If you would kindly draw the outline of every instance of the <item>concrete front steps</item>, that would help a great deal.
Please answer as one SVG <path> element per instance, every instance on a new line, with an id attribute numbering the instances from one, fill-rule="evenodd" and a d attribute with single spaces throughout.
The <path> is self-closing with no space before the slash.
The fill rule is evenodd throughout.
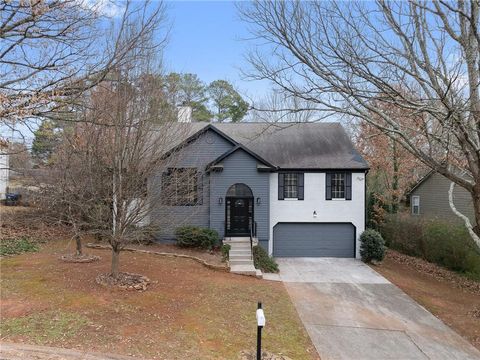
<path id="1" fill-rule="evenodd" d="M 230 244 L 229 258 L 230 272 L 238 274 L 253 276 L 257 277 L 262 278 L 262 272 L 254 267 L 254 264 L 251 250 L 250 241 L 250 237 L 234 237 L 230 238 L 225 238 L 223 241 L 224 244 Z M 254 245 L 259 241 L 254 240 Z"/>

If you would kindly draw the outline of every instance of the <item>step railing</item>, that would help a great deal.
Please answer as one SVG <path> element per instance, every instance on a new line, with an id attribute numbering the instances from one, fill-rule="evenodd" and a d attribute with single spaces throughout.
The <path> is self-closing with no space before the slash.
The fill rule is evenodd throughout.
<path id="1" fill-rule="evenodd" d="M 253 261 L 253 238 L 256 237 L 257 228 L 257 224 L 256 221 L 254 222 L 252 222 L 252 224 L 250 227 L 250 242 L 251 258 Z"/>

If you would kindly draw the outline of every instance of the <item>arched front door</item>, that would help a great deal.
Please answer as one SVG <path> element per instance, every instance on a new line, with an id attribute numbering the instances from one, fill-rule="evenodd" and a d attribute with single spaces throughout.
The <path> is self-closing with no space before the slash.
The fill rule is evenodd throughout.
<path id="1" fill-rule="evenodd" d="M 238 183 L 231 186 L 228 190 L 226 195 L 225 224 L 225 236 L 250 236 L 253 220 L 254 201 L 253 194 L 250 188 L 246 184 Z"/>

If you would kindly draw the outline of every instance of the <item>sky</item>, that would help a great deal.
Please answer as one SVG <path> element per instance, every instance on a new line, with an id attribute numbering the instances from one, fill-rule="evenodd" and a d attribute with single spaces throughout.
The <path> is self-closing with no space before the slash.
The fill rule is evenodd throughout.
<path id="1" fill-rule="evenodd" d="M 240 21 L 234 1 L 169 1 L 168 6 L 168 14 L 172 23 L 169 43 L 164 54 L 165 64 L 167 71 L 194 73 L 198 75 L 200 79 L 207 83 L 219 79 L 224 79 L 230 81 L 242 95 L 246 95 L 256 98 L 261 97 L 268 92 L 269 86 L 268 82 L 250 81 L 242 80 L 240 69 L 248 66 L 244 57 L 251 43 L 245 40 L 249 35 L 246 23 Z"/>
<path id="2" fill-rule="evenodd" d="M 239 19 L 234 1 L 175 1 L 167 1 L 167 13 L 171 26 L 169 41 L 164 53 L 164 64 L 167 72 L 195 73 L 207 84 L 215 80 L 221 79 L 228 80 L 245 99 L 260 99 L 268 93 L 270 86 L 268 82 L 250 81 L 243 80 L 240 69 L 248 66 L 244 57 L 251 43 L 245 40 L 249 35 L 246 24 Z M 104 15 L 115 17 L 120 15 L 124 9 L 120 7 L 113 7 L 111 2 L 105 0 Z M 27 142 L 31 142 L 33 135 L 29 129 L 18 129 L 27 137 Z M 2 135 L 11 130 L 0 127 Z M 31 124 L 32 129 L 36 129 L 38 124 Z"/>

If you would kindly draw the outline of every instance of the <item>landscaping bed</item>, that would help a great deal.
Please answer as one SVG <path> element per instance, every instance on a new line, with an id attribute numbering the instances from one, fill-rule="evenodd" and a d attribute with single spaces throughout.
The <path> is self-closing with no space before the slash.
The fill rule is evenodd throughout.
<path id="1" fill-rule="evenodd" d="M 159 252 L 171 253 L 187 255 L 199 258 L 211 264 L 216 265 L 226 265 L 222 260 L 222 255 L 219 250 L 213 251 L 206 250 L 193 248 L 182 248 L 173 244 L 152 243 L 147 245 L 137 244 L 132 244 L 128 246 L 131 248 Z"/>
<path id="2" fill-rule="evenodd" d="M 110 259 L 105 250 L 88 249 L 89 254 L 101 255 L 101 260 L 93 263 L 65 263 L 58 258 L 62 255 L 74 251 L 74 243 L 67 247 L 65 241 L 51 241 L 42 245 L 38 253 L 26 253 L 2 259 L 0 340 L 108 353 L 115 353 L 155 359 L 237 359 L 242 351 L 255 348 L 256 340 L 255 312 L 258 300 L 263 302 L 267 320 L 263 342 L 265 350 L 294 359 L 318 359 L 315 350 L 282 283 L 264 281 L 212 270 L 190 259 L 158 256 L 134 252 L 122 252 L 120 256 L 120 271 L 146 276 L 150 281 L 147 291 L 126 291 L 97 284 L 96 277 L 109 271 Z M 179 250 L 170 245 L 153 245 L 157 251 Z M 196 250 L 181 249 L 190 253 Z"/>
<path id="3" fill-rule="evenodd" d="M 473 280 L 421 259 L 405 255 L 388 249 L 386 257 L 380 265 L 372 266 L 374 269 L 400 288 L 415 300 L 468 340 L 480 350 L 480 282 Z"/>

